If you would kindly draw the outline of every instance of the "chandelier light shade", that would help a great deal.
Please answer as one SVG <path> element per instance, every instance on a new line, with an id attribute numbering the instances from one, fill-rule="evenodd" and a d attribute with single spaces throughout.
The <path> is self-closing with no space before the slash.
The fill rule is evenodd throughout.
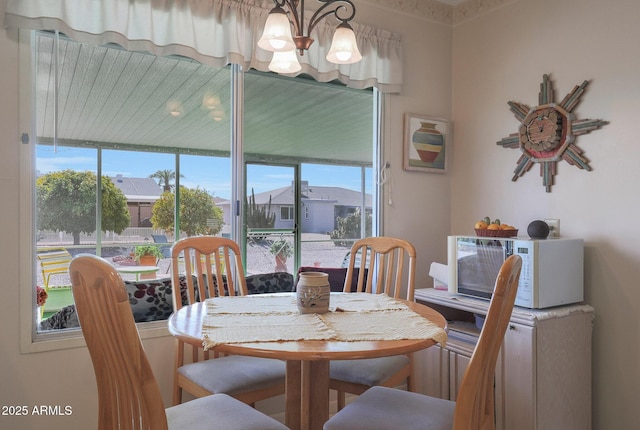
<path id="1" fill-rule="evenodd" d="M 330 62 L 338 64 L 350 64 L 358 62 L 363 58 L 359 51 L 357 45 L 354 32 L 350 25 L 346 23 L 343 23 L 339 25 L 334 34 L 330 50 L 326 57 L 326 59 Z"/>
<path id="2" fill-rule="evenodd" d="M 275 52 L 285 52 L 294 50 L 296 48 L 291 33 L 291 24 L 285 12 L 280 6 L 277 6 L 271 10 L 266 21 L 262 36 L 258 43 L 259 47 L 268 51 Z"/>
<path id="3" fill-rule="evenodd" d="M 301 70 L 301 66 L 297 58 L 297 55 L 295 49 L 284 52 L 274 52 L 273 55 L 272 60 L 268 67 L 270 70 L 276 73 L 289 74 L 297 73 Z"/>
<path id="4" fill-rule="evenodd" d="M 298 51 L 300 55 L 304 55 L 304 51 L 308 49 L 315 40 L 309 36 L 317 24 L 328 16 L 333 15 L 341 22 L 334 34 L 331 46 L 326 58 L 329 62 L 340 64 L 350 64 L 360 61 L 362 57 L 358 49 L 353 28 L 347 23 L 355 17 L 355 7 L 351 0 L 317 0 L 322 4 L 313 14 L 305 31 L 304 25 L 304 0 L 273 0 L 276 6 L 271 10 L 265 24 L 262 36 L 258 42 L 259 47 L 268 51 L 274 52 L 274 58 L 269 66 L 270 70 L 285 68 L 301 70 L 297 57 L 294 64 L 290 57 L 290 52 Z M 276 53 L 287 53 L 288 56 L 278 55 L 276 60 Z M 295 71 L 287 71 L 279 73 L 295 73 Z"/>

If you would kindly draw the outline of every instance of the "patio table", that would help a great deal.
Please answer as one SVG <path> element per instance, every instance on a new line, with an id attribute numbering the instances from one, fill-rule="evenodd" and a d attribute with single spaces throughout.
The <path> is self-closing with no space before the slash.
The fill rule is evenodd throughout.
<path id="1" fill-rule="evenodd" d="M 142 266 L 139 265 L 135 266 L 115 266 L 116 270 L 121 273 L 126 274 L 135 274 L 136 281 L 138 281 L 141 274 L 150 274 L 158 272 L 160 268 L 157 266 Z"/>

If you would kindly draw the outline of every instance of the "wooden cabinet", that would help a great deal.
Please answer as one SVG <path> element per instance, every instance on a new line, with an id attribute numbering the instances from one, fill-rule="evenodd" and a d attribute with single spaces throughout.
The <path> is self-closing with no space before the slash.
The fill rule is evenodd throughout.
<path id="1" fill-rule="evenodd" d="M 507 330 L 496 368 L 495 383 L 496 430 L 591 430 L 591 343 L 594 309 L 587 305 L 571 305 L 541 310 L 535 310 L 515 307 Z M 455 400 L 457 389 L 473 351 L 480 330 L 476 327 L 476 319 L 485 317 L 489 301 L 453 294 L 445 291 L 428 288 L 416 290 L 415 299 L 436 309 L 449 320 L 449 338 L 444 348 L 435 346 L 415 354 L 415 369 L 417 390 L 431 396 Z"/>

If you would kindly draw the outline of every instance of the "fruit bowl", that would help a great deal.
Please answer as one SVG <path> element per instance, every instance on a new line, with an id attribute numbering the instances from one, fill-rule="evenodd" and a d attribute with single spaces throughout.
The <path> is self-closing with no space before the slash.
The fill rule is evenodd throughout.
<path id="1" fill-rule="evenodd" d="M 518 236 L 518 229 L 508 230 L 497 230 L 479 229 L 475 229 L 476 235 L 480 237 L 501 237 L 505 238 Z"/>

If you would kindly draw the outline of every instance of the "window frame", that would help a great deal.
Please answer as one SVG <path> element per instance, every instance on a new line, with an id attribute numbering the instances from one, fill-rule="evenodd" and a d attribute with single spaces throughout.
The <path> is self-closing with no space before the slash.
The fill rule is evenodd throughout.
<path id="1" fill-rule="evenodd" d="M 35 199 L 35 185 L 36 153 L 35 140 L 32 136 L 36 136 L 35 123 L 36 95 L 34 89 L 35 75 L 35 31 L 21 29 L 19 33 L 19 100 L 19 129 L 24 139 L 19 149 L 19 234 L 21 238 L 18 251 L 19 257 L 19 303 L 20 347 L 21 353 L 30 353 L 81 347 L 86 345 L 81 329 L 68 329 L 37 332 L 37 309 L 35 305 L 35 285 L 37 265 L 34 257 L 36 244 Z M 376 147 L 372 162 L 374 184 L 372 206 L 373 212 L 378 214 L 378 220 L 374 219 L 372 235 L 378 235 L 381 230 L 382 209 L 379 196 L 382 191 L 382 185 L 378 179 L 382 151 L 381 138 L 383 130 L 381 123 L 383 112 L 383 101 L 386 96 L 374 89 L 373 94 L 374 137 Z M 170 336 L 165 320 L 151 322 L 139 323 L 138 328 L 142 339 Z M 235 65 L 232 69 L 232 80 L 241 79 L 245 71 Z M 230 155 L 233 164 L 242 163 L 243 153 L 237 154 L 233 148 Z M 243 172 L 232 171 L 231 179 L 239 184 L 243 182 Z M 237 136 L 240 141 L 233 145 L 242 148 L 242 136 Z M 242 115 L 237 115 L 237 121 L 243 121 Z M 24 142 L 25 136 L 29 141 Z"/>
<path id="2" fill-rule="evenodd" d="M 36 246 L 35 197 L 36 143 L 32 136 L 36 136 L 35 123 L 36 95 L 33 87 L 35 80 L 35 31 L 22 29 L 19 32 L 19 93 L 24 96 L 19 98 L 19 126 L 22 133 L 22 143 L 19 150 L 19 235 L 21 239 L 19 249 L 19 303 L 20 349 L 21 353 L 30 353 L 81 347 L 86 345 L 82 332 L 78 328 L 37 332 L 37 309 L 34 305 L 36 298 L 35 282 L 37 278 L 37 264 L 34 257 Z M 138 323 L 139 336 L 143 339 L 169 336 L 166 320 Z"/>

